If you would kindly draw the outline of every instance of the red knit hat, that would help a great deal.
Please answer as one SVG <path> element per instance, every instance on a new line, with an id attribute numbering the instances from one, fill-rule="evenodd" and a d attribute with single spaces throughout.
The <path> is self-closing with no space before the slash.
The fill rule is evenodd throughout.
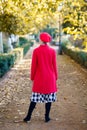
<path id="1" fill-rule="evenodd" d="M 52 38 L 53 37 L 49 36 L 51 35 L 46 32 L 42 32 L 40 35 L 40 40 L 44 42 L 50 42 Z"/>

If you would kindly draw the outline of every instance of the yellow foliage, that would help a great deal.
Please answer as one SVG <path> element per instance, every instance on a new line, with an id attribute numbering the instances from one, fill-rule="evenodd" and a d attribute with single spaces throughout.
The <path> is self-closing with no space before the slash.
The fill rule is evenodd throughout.
<path id="1" fill-rule="evenodd" d="M 3 0 L 5 1 L 0 1 L 0 31 L 8 32 L 10 35 L 10 33 L 19 34 L 24 34 L 28 33 L 34 29 L 34 31 L 37 30 L 39 30 L 45 26 L 50 23 L 51 19 L 54 17 L 54 13 L 57 11 L 58 5 L 61 0 L 42 0 L 44 1 L 38 0 L 25 0 L 27 1 L 21 0 Z"/>
<path id="2" fill-rule="evenodd" d="M 86 37 L 87 31 L 87 11 L 86 13 L 87 7 L 87 2 L 86 2 L 83 0 L 77 0 L 79 1 L 75 0 L 71 1 L 73 0 L 64 0 L 63 7 L 61 12 L 62 12 L 63 19 L 63 23 L 65 26 L 63 30 L 63 31 L 68 33 L 74 36 L 75 39 L 80 38 L 84 39 L 85 44 L 86 44 L 85 40 L 87 36 Z"/>

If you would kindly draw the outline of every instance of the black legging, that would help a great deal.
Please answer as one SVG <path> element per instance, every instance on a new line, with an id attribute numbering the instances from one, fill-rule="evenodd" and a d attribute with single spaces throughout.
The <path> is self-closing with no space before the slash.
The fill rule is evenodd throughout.
<path id="1" fill-rule="evenodd" d="M 47 102 L 49 103 L 45 103 L 45 116 L 49 117 L 49 115 L 51 107 L 51 102 Z"/>
<path id="2" fill-rule="evenodd" d="M 36 102 L 31 102 L 29 108 L 28 113 L 26 118 L 30 120 L 32 113 L 36 105 Z M 49 103 L 45 103 L 45 118 L 49 118 L 49 115 L 51 107 L 51 102 L 47 102 Z"/>
<path id="3" fill-rule="evenodd" d="M 27 118 L 30 120 L 32 113 L 36 105 L 36 103 L 35 102 L 31 102 L 28 110 Z"/>

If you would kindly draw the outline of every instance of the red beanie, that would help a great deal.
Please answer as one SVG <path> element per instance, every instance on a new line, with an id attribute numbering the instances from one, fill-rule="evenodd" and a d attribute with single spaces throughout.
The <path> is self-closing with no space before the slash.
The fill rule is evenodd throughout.
<path id="1" fill-rule="evenodd" d="M 40 35 L 40 40 L 44 42 L 50 42 L 52 38 L 53 37 L 49 36 L 51 35 L 46 32 L 42 32 Z"/>

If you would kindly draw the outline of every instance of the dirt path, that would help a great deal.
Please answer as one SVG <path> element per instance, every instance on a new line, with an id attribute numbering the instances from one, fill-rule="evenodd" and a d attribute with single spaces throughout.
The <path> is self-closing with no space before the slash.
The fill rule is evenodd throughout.
<path id="1" fill-rule="evenodd" d="M 58 85 L 59 87 L 58 98 L 57 102 L 53 103 L 50 115 L 52 119 L 49 123 L 45 123 L 44 120 L 44 104 L 37 104 L 36 108 L 33 113 L 31 121 L 29 124 L 24 123 L 21 121 L 25 116 L 28 108 L 29 102 L 29 98 L 31 94 L 31 87 L 32 83 L 29 78 L 30 71 L 31 55 L 33 48 L 31 48 L 31 49 L 26 56 L 20 63 L 21 64 L 17 65 L 9 72 L 7 74 L 0 82 L 0 87 L 4 87 L 8 90 L 10 86 L 11 89 L 13 89 L 12 94 L 13 94 L 12 99 L 5 107 L 4 102 L 3 105 L 0 109 L 0 130 L 87 130 L 87 71 L 81 68 L 81 67 L 68 57 L 64 55 L 58 55 L 59 76 Z M 7 100 L 9 98 L 10 92 L 8 91 L 8 96 Z M 6 101 L 6 97 L 5 100 L 3 97 L 3 102 Z M 3 93 L 3 88 L 2 91 Z"/>

